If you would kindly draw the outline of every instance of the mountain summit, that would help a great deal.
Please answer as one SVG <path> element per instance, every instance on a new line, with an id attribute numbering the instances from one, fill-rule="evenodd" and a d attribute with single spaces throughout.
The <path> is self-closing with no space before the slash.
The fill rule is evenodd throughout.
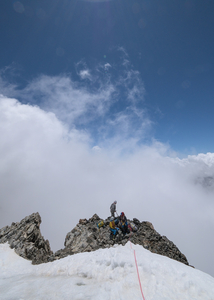
<path id="1" fill-rule="evenodd" d="M 0 229 L 0 243 L 4 243 L 8 242 L 11 248 L 14 248 L 15 252 L 22 257 L 32 261 L 33 264 L 38 264 L 57 260 L 67 256 L 83 252 L 89 252 L 97 250 L 101 248 L 110 248 L 116 244 L 125 245 L 128 241 L 140 245 L 154 253 L 163 255 L 188 265 L 189 264 L 185 255 L 181 253 L 174 243 L 164 236 L 162 236 L 156 231 L 151 223 L 146 221 L 140 222 L 138 219 L 128 220 L 128 223 L 134 225 L 135 229 L 128 234 L 124 235 L 120 232 L 113 241 L 110 237 L 109 225 L 110 217 L 105 220 L 101 220 L 97 214 L 95 214 L 89 219 L 80 219 L 79 222 L 66 236 L 64 244 L 65 248 L 52 253 L 50 246 L 49 241 L 44 239 L 40 231 L 41 218 L 39 213 L 33 213 L 20 221 Z M 103 226 L 99 228 L 98 224 L 103 221 Z"/>

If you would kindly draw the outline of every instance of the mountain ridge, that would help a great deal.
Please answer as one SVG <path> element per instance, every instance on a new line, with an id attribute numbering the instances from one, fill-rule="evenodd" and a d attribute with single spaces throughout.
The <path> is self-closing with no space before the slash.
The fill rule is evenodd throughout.
<path id="1" fill-rule="evenodd" d="M 6 226 L 0 229 L 0 243 L 4 243 L 8 242 L 11 248 L 14 249 L 17 254 L 26 259 L 31 260 L 33 264 L 39 264 L 56 260 L 78 253 L 94 251 L 101 248 L 110 248 L 116 244 L 123 245 L 130 241 L 134 244 L 140 245 L 154 253 L 166 256 L 185 264 L 189 265 L 188 261 L 185 255 L 181 253 L 175 244 L 166 237 L 161 235 L 156 231 L 151 223 L 147 221 L 140 222 L 138 219 L 128 220 L 128 223 L 134 223 L 138 231 L 132 232 L 123 236 L 121 232 L 116 236 L 115 240 L 111 240 L 109 228 L 110 217 L 104 220 L 104 226 L 100 228 L 96 225 L 102 220 L 96 213 L 89 219 L 80 219 L 79 222 L 66 236 L 64 244 L 65 248 L 59 250 L 54 253 L 51 249 L 49 241 L 44 239 L 40 230 L 41 218 L 38 212 L 24 218 L 19 222 L 10 224 L 12 226 Z"/>

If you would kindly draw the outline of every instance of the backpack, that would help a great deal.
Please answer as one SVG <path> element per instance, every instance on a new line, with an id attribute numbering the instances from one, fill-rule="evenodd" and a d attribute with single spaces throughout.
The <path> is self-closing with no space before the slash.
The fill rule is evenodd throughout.
<path id="1" fill-rule="evenodd" d="M 97 222 L 97 226 L 99 229 L 105 225 L 104 222 L 104 220 L 101 220 L 98 224 Z"/>
<path id="2" fill-rule="evenodd" d="M 137 226 L 133 223 L 131 222 L 128 226 L 130 230 L 131 231 L 136 232 L 137 230 Z"/>
<path id="3" fill-rule="evenodd" d="M 109 226 L 111 229 L 115 229 L 116 225 L 115 227 L 115 221 L 110 221 Z"/>

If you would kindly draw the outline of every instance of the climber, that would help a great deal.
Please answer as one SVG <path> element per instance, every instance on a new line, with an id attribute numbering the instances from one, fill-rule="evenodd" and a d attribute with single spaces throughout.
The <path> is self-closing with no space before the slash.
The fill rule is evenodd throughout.
<path id="1" fill-rule="evenodd" d="M 110 229 L 110 239 L 113 239 L 111 238 L 115 239 L 115 237 L 117 234 L 119 230 L 118 226 L 117 228 L 116 225 L 118 223 L 116 219 L 115 221 L 113 216 L 112 218 L 111 216 L 109 225 Z"/>
<path id="2" fill-rule="evenodd" d="M 111 216 L 114 217 L 116 216 L 114 215 L 116 211 L 116 207 L 117 201 L 115 201 L 111 204 L 110 208 Z"/>
<path id="3" fill-rule="evenodd" d="M 119 227 L 121 230 L 124 236 L 126 233 L 129 233 L 128 224 L 127 219 L 124 213 L 125 212 L 121 212 L 119 219 Z"/>

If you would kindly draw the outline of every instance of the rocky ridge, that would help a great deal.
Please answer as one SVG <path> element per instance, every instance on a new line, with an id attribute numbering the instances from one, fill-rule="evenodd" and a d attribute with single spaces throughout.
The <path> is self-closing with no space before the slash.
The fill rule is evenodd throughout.
<path id="1" fill-rule="evenodd" d="M 154 253 L 160 254 L 183 263 L 189 265 L 188 261 L 184 254 L 182 254 L 172 241 L 169 240 L 166 236 L 162 236 L 156 231 L 151 223 L 146 221 L 142 222 L 135 218 L 132 220 L 128 220 L 128 223 L 134 223 L 137 228 L 137 232 L 132 232 L 124 236 L 120 230 L 114 241 L 110 239 L 109 226 L 110 218 L 107 218 L 104 222 L 105 226 L 100 228 L 97 227 L 97 225 L 101 220 L 98 215 L 94 214 L 93 217 L 88 220 L 86 219 L 80 219 L 79 222 L 66 236 L 64 244 L 65 248 L 58 251 L 54 254 L 55 260 L 70 255 L 82 252 L 88 252 L 96 250 L 100 248 L 107 248 L 111 247 L 115 244 L 120 244 L 125 245 L 129 240 L 134 244 L 138 244 L 149 250 Z"/>
<path id="2" fill-rule="evenodd" d="M 10 226 L 6 226 L 0 229 L 0 243 L 4 243 L 8 242 L 11 248 L 14 249 L 17 254 L 26 259 L 31 260 L 33 264 L 37 264 L 50 261 L 50 257 L 52 257 L 53 253 L 50 247 L 49 241 L 44 239 L 40 231 L 41 218 L 39 213 L 34 213 L 26 217 L 19 222 L 15 223 L 13 222 Z"/>
<path id="3" fill-rule="evenodd" d="M 172 241 L 168 240 L 166 236 L 161 236 L 154 228 L 150 222 L 140 222 L 138 219 L 128 220 L 129 223 L 134 223 L 137 228 L 137 232 L 131 232 L 123 236 L 122 232 L 119 233 L 114 240 L 110 239 L 109 222 L 111 218 L 104 219 L 104 226 L 99 229 L 97 225 L 101 220 L 98 215 L 94 214 L 89 220 L 85 219 L 80 219 L 79 222 L 66 236 L 64 244 L 65 248 L 53 253 L 50 248 L 49 242 L 42 237 L 39 227 L 42 219 L 38 213 L 35 213 L 25 218 L 19 223 L 12 223 L 12 225 L 0 229 L 0 243 L 9 243 L 11 248 L 13 248 L 17 254 L 27 259 L 32 260 L 32 264 L 37 264 L 56 260 L 77 253 L 94 251 L 100 248 L 107 248 L 111 247 L 115 244 L 125 245 L 129 240 L 134 244 L 138 244 L 154 253 L 160 254 L 188 265 L 189 264 L 184 254 L 182 254 Z"/>

